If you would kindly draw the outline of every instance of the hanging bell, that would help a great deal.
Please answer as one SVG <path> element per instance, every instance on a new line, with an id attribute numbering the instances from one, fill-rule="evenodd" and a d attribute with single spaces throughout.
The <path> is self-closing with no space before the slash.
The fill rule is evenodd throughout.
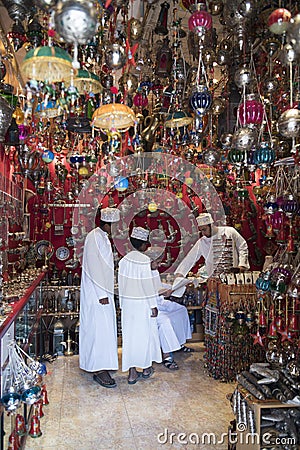
<path id="1" fill-rule="evenodd" d="M 297 317 L 295 313 L 291 315 L 289 322 L 288 330 L 293 333 L 298 331 L 299 329 L 298 325 L 297 324 Z"/>
<path id="2" fill-rule="evenodd" d="M 15 429 L 10 435 L 9 438 L 8 450 L 19 450 L 21 446 L 20 444 L 20 440 L 18 435 Z"/>
<path id="3" fill-rule="evenodd" d="M 17 434 L 17 435 L 22 436 L 26 434 L 26 430 L 25 421 L 24 417 L 20 414 L 18 414 L 16 415 L 15 424 L 15 430 Z"/>
<path id="4" fill-rule="evenodd" d="M 268 335 L 268 339 L 277 339 L 278 335 L 277 337 L 277 328 L 274 320 L 270 323 L 269 328 Z"/>
<path id="5" fill-rule="evenodd" d="M 158 20 L 156 26 L 154 30 L 155 33 L 159 35 L 167 35 L 168 33 L 167 23 L 168 21 L 168 11 L 170 7 L 170 4 L 166 2 L 165 2 L 160 5 L 161 6 L 161 10 L 159 14 Z"/>
<path id="6" fill-rule="evenodd" d="M 44 383 L 42 386 L 42 390 L 41 390 L 43 405 L 48 405 L 49 403 L 47 392 L 46 386 Z"/>
<path id="7" fill-rule="evenodd" d="M 35 405 L 35 415 L 39 418 L 37 419 L 41 419 L 44 415 L 43 408 L 43 399 L 40 399 Z"/>
<path id="8" fill-rule="evenodd" d="M 42 434 L 40 427 L 40 421 L 37 415 L 33 415 L 31 419 L 31 423 L 30 428 L 29 435 L 34 438 L 40 437 Z"/>

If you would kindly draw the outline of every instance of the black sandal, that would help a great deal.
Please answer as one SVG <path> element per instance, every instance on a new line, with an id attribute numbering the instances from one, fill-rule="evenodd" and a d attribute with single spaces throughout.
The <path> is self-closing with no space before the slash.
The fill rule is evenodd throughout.
<path id="1" fill-rule="evenodd" d="M 102 372 L 93 375 L 93 380 L 95 381 L 102 386 L 108 388 L 115 388 L 117 385 L 114 379 L 110 377 L 110 374 L 105 380 L 103 376 L 102 378 L 101 375 L 104 373 Z"/>
<path id="2" fill-rule="evenodd" d="M 167 358 L 163 360 L 162 363 L 167 369 L 172 370 L 178 370 L 179 368 L 176 362 L 173 358 Z"/>
<path id="3" fill-rule="evenodd" d="M 189 348 L 189 347 L 184 346 L 178 351 L 181 351 L 185 353 L 191 353 L 195 351 L 193 348 Z"/>

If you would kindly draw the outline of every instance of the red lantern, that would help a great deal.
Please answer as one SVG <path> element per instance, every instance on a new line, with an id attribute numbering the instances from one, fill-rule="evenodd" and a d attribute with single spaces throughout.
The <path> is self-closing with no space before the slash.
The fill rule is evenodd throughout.
<path id="1" fill-rule="evenodd" d="M 263 116 L 264 110 L 263 104 L 257 100 L 252 97 L 254 96 L 249 95 L 247 100 L 239 106 L 238 111 L 238 117 L 240 122 L 242 126 L 253 124 L 261 124 L 263 120 Z"/>
<path id="2" fill-rule="evenodd" d="M 196 33 L 200 36 L 202 36 L 205 32 L 205 31 L 210 29 L 212 25 L 212 17 L 207 11 L 201 10 L 199 11 L 195 11 L 191 16 L 188 21 L 189 30 Z"/>
<path id="3" fill-rule="evenodd" d="M 279 8 L 272 12 L 270 16 L 269 15 L 268 24 L 269 28 L 272 33 L 280 35 L 286 32 L 287 29 L 291 18 L 291 14 L 287 9 L 283 8 Z"/>
<path id="4" fill-rule="evenodd" d="M 42 434 L 41 430 L 40 429 L 40 421 L 36 415 L 33 415 L 31 419 L 31 424 L 30 428 L 29 435 L 34 438 L 40 437 Z"/>

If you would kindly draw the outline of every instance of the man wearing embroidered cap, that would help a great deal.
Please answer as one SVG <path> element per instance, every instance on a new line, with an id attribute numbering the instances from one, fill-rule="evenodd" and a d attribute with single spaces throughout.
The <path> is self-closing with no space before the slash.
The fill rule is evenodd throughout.
<path id="1" fill-rule="evenodd" d="M 89 372 L 94 372 L 93 379 L 102 386 L 109 388 L 117 387 L 108 370 L 118 370 L 117 337 L 116 316 L 114 298 L 114 264 L 112 248 L 108 235 L 111 231 L 111 224 L 120 220 L 120 211 L 115 208 L 103 208 L 100 213 L 100 225 L 88 233 L 85 240 L 83 257 L 80 298 L 80 321 L 79 344 L 79 360 L 80 368 Z"/>
<path id="2" fill-rule="evenodd" d="M 216 268 L 218 263 L 218 259 L 214 254 L 213 242 L 219 240 L 224 242 L 227 240 L 232 241 L 233 267 L 242 270 L 249 269 L 248 252 L 248 248 L 247 243 L 243 237 L 237 232 L 235 228 L 228 226 L 216 226 L 210 213 L 202 213 L 196 218 L 199 230 L 202 233 L 202 237 L 196 242 L 194 246 L 179 265 L 175 274 L 177 276 L 186 276 L 199 260 L 201 256 L 204 257 L 207 275 L 211 276 Z"/>
<path id="3" fill-rule="evenodd" d="M 119 261 L 119 269 L 118 280 L 120 305 L 122 313 L 122 371 L 129 371 L 128 380 L 128 384 L 134 384 L 139 380 L 149 378 L 153 373 L 152 362 L 161 362 L 161 355 L 157 321 L 157 301 L 158 295 L 153 280 L 151 269 L 151 259 L 144 253 L 148 246 L 149 231 L 141 227 L 134 227 L 131 234 L 130 239 L 133 249 Z M 143 369 L 142 373 L 137 371 L 136 367 Z"/>

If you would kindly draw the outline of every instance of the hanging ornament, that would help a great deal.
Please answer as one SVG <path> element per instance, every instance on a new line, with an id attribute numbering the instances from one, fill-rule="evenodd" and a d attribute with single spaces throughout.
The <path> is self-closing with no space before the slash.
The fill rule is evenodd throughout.
<path id="1" fill-rule="evenodd" d="M 238 119 L 241 125 L 252 125 L 261 124 L 263 120 L 264 108 L 263 104 L 259 101 L 257 99 L 255 94 L 247 94 L 245 100 L 240 105 L 238 109 Z"/>
<path id="2" fill-rule="evenodd" d="M 64 1 L 59 1 L 55 9 L 54 22 L 55 20 L 55 29 L 65 42 L 73 44 L 85 44 L 93 38 L 96 32 L 97 26 L 97 8 L 95 8 L 93 2 L 88 0 L 68 0 Z"/>
<path id="3" fill-rule="evenodd" d="M 211 166 L 216 166 L 217 164 L 220 160 L 220 154 L 218 150 L 214 148 L 207 148 L 203 153 L 202 159 L 204 164 Z"/>
<path id="4" fill-rule="evenodd" d="M 234 81 L 236 85 L 240 88 L 242 88 L 246 86 L 250 87 L 253 83 L 255 78 L 252 70 L 248 65 L 244 64 L 239 67 L 239 69 L 235 71 L 234 77 Z"/>
<path id="5" fill-rule="evenodd" d="M 287 31 L 291 18 L 291 14 L 287 9 L 283 8 L 279 8 L 272 12 L 268 19 L 268 26 L 271 32 L 275 34 L 281 35 L 285 33 Z"/>
<path id="6" fill-rule="evenodd" d="M 2 142 L 5 140 L 5 136 L 11 122 L 13 111 L 13 110 L 5 98 L 0 95 L 0 142 Z"/>
<path id="7" fill-rule="evenodd" d="M 196 34 L 200 37 L 204 37 L 206 31 L 211 29 L 212 25 L 212 16 L 208 12 L 204 10 L 199 10 L 201 11 L 197 11 L 193 12 L 188 21 L 188 26 L 190 31 L 194 32 Z"/>
<path id="8" fill-rule="evenodd" d="M 297 137 L 300 133 L 300 113 L 299 109 L 291 108 L 282 113 L 278 120 L 277 124 L 279 133 L 283 136 L 289 138 L 293 138 Z"/>
<path id="9" fill-rule="evenodd" d="M 287 30 L 287 36 L 289 41 L 292 45 L 298 55 L 300 54 L 300 14 L 298 13 L 295 17 L 291 18 L 290 21 L 289 26 Z"/>
<path id="10" fill-rule="evenodd" d="M 198 85 L 195 92 L 193 92 L 189 99 L 191 108 L 198 114 L 200 115 L 204 115 L 205 113 L 210 107 L 212 103 L 212 96 L 208 89 L 205 85 Z"/>
<path id="11" fill-rule="evenodd" d="M 268 143 L 264 142 L 262 142 L 259 147 L 254 152 L 253 156 L 253 160 L 254 164 L 256 164 L 261 167 L 265 167 L 273 163 L 275 159 L 275 154 L 274 150 L 270 147 Z"/>
<path id="12" fill-rule="evenodd" d="M 22 23 L 18 22 L 18 21 L 13 24 L 11 31 L 8 32 L 7 36 L 15 52 L 22 48 L 23 44 L 27 41 L 26 36 L 24 28 L 22 24 Z"/>
<path id="13" fill-rule="evenodd" d="M 170 7 L 170 4 L 165 1 L 160 6 L 161 8 L 156 26 L 154 30 L 155 33 L 159 35 L 163 35 L 163 36 L 168 34 L 168 30 L 167 26 L 168 22 L 168 11 Z"/>
<path id="14" fill-rule="evenodd" d="M 232 142 L 233 146 L 240 150 L 249 150 L 256 144 L 258 136 L 257 130 L 254 128 L 247 127 L 244 127 L 240 128 L 234 132 Z"/>
<path id="15" fill-rule="evenodd" d="M 126 60 L 126 55 L 124 47 L 116 43 L 110 43 L 106 45 L 105 46 L 105 52 L 104 54 L 105 62 L 107 66 L 110 70 L 116 70 L 120 69 L 125 66 Z"/>
<path id="16" fill-rule="evenodd" d="M 132 95 L 136 92 L 138 85 L 138 79 L 136 76 L 129 72 L 130 73 L 126 72 L 119 78 L 118 84 L 119 82 L 119 88 L 123 95 Z"/>

